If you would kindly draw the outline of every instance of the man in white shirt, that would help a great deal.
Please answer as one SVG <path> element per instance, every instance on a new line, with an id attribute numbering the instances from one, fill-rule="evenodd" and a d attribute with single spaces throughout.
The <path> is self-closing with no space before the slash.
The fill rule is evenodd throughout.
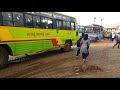
<path id="1" fill-rule="evenodd" d="M 112 41 L 114 41 L 114 39 L 115 35 L 113 33 L 112 35 Z"/>

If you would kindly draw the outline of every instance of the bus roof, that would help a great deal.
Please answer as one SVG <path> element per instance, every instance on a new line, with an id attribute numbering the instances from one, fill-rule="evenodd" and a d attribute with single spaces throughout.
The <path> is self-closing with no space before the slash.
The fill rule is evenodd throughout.
<path id="1" fill-rule="evenodd" d="M 74 17 L 63 14 L 62 14 L 58 12 L 53 12 L 53 18 L 55 14 L 56 15 L 63 16 L 61 17 L 65 20 L 76 22 L 76 18 Z"/>
<path id="2" fill-rule="evenodd" d="M 66 16 L 76 19 L 76 18 L 68 15 L 62 14 L 58 12 L 53 12 L 55 13 Z"/>

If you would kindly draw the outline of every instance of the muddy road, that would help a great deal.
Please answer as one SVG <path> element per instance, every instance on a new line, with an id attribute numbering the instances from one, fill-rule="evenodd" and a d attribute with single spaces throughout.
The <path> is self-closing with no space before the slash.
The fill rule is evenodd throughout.
<path id="1" fill-rule="evenodd" d="M 51 51 L 43 53 L 38 54 L 38 55 L 36 58 L 28 60 L 27 61 L 10 64 L 7 68 L 0 70 L 0 78 L 120 78 L 120 69 L 119 71 L 120 65 L 120 58 L 119 60 L 120 54 L 120 48 L 119 50 L 116 46 L 113 50 L 112 46 L 116 43 L 114 42 L 110 42 L 106 40 L 102 40 L 95 43 L 93 41 L 90 46 L 90 54 L 88 58 L 86 63 L 83 63 L 81 56 L 81 53 L 79 59 L 76 59 L 75 56 L 76 52 L 76 48 L 72 46 L 72 50 L 70 52 L 62 53 L 58 50 Z M 85 68 L 89 66 L 96 66 L 100 68 L 102 70 L 95 70 L 87 69 L 83 71 L 81 68 L 81 65 L 84 69 Z M 78 72 L 75 71 L 79 70 L 78 71 Z M 82 70 L 81 72 L 79 71 Z"/>

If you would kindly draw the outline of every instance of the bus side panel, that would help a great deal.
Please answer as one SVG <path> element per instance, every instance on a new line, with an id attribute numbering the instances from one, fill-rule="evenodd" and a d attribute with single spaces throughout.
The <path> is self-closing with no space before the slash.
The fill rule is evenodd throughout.
<path id="1" fill-rule="evenodd" d="M 72 40 L 73 45 L 75 45 L 75 42 L 78 40 L 79 36 L 76 36 L 76 31 L 74 30 L 59 30 L 58 37 L 60 37 L 61 40 L 64 44 L 66 40 Z"/>
<path id="2" fill-rule="evenodd" d="M 25 54 L 30 53 L 43 51 L 55 48 L 52 43 L 51 40 L 41 40 L 43 41 L 29 42 L 22 42 L 16 43 L 16 55 Z"/>
<path id="3" fill-rule="evenodd" d="M 55 39 L 57 43 L 57 45 L 61 47 L 62 45 L 64 48 L 65 41 L 70 39 L 70 41 L 71 39 L 73 44 L 77 41 L 78 37 L 76 35 L 76 31 L 74 30 L 58 30 L 58 34 L 56 31 L 56 29 L 52 30 L 53 29 L 43 29 L 27 28 L 13 27 L 1 26 L 0 29 L 2 33 L 4 29 L 4 33 L 0 34 L 2 35 L 1 37 L 1 41 L 5 42 L 9 42 L 9 41 L 12 43 L 8 45 L 12 48 L 13 54 L 14 55 L 24 54 L 29 53 L 41 51 L 51 49 L 55 47 L 53 44 L 53 42 L 49 39 Z M 8 36 L 7 37 L 7 38 L 4 37 Z"/>
<path id="4" fill-rule="evenodd" d="M 22 28 L 14 27 L 16 28 L 13 27 L 11 28 L 9 28 L 9 32 L 10 32 L 13 38 L 14 39 L 18 39 L 16 40 L 23 39 L 45 39 L 56 38 L 58 40 L 58 44 L 61 45 L 63 45 L 64 44 L 66 40 L 71 39 L 73 43 L 75 43 L 79 37 L 80 36 L 76 36 L 76 31 L 74 30 L 58 30 L 58 34 L 56 31 L 56 29 L 51 30 L 53 29 L 40 29 L 26 28 Z"/>

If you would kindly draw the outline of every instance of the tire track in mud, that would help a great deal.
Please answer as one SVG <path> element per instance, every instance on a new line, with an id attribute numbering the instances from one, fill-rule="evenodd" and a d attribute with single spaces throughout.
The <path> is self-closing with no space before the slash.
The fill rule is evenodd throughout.
<path id="1" fill-rule="evenodd" d="M 40 53 L 36 53 L 30 54 L 26 56 L 25 55 L 21 56 L 13 57 L 14 58 L 10 57 L 11 58 L 9 59 L 14 61 L 10 61 L 9 66 L 4 69 L 0 70 L 0 77 L 3 77 L 8 76 L 12 74 L 17 72 L 22 71 L 32 66 L 38 65 L 39 63 L 39 65 L 45 63 L 46 61 L 48 61 L 46 62 L 51 61 L 53 60 L 48 60 L 45 61 L 44 59 L 47 59 L 47 57 L 53 57 L 53 55 L 58 56 L 58 55 L 62 55 L 64 53 L 60 52 L 60 50 L 56 49 L 58 50 L 54 50 L 46 52 Z"/>
<path id="2" fill-rule="evenodd" d="M 109 48 L 109 42 L 106 41 L 99 44 L 98 42 L 94 49 L 94 47 L 92 47 L 93 49 L 90 50 L 91 53 L 90 54 L 91 54 L 91 56 L 90 59 L 94 59 L 97 60 L 98 63 L 100 60 L 105 58 L 105 59 L 108 59 L 108 56 L 106 55 L 108 52 L 110 48 Z M 102 48 L 100 48 L 101 46 Z M 101 64 L 101 62 L 99 64 Z M 99 58 L 98 57 L 99 57 Z M 99 59 L 99 60 L 98 60 Z"/>
<path id="3" fill-rule="evenodd" d="M 55 63 L 50 66 L 50 67 L 51 68 L 47 67 L 43 69 L 39 69 L 34 72 L 29 73 L 19 77 L 25 78 L 33 76 L 37 75 L 35 74 L 43 73 L 41 74 L 45 73 L 43 74 L 47 73 L 48 75 L 45 76 L 49 77 L 53 77 L 54 75 L 55 74 L 51 74 L 53 75 L 49 74 L 50 72 L 55 73 L 53 72 L 64 73 L 64 69 L 66 72 L 68 68 L 68 70 L 72 68 L 72 66 L 68 67 L 64 67 L 58 68 L 59 65 L 66 63 L 72 62 L 75 58 L 73 55 L 72 57 L 68 57 L 68 58 L 61 59 L 60 61 L 60 62 Z M 67 60 L 66 60 L 63 59 L 69 59 Z M 65 61 L 62 61 L 61 60 L 63 60 Z M 75 67 L 76 67 L 76 66 L 75 65 Z"/>
<path id="4" fill-rule="evenodd" d="M 57 68 L 55 67 L 61 64 L 69 61 L 71 57 L 72 59 L 73 57 L 74 56 L 70 57 L 64 58 L 58 60 L 58 59 L 44 64 L 40 65 L 36 65 L 25 70 L 19 71 L 11 75 L 5 76 L 5 78 L 15 78 L 24 76 L 24 78 L 26 74 L 27 76 L 30 75 L 32 74 L 30 73 L 35 74 L 37 72 L 41 72 L 39 71 L 43 72 L 45 70 L 52 68 Z"/>
<path id="5" fill-rule="evenodd" d="M 112 45 L 111 45 L 112 43 L 108 42 L 108 41 L 105 41 L 100 44 L 100 50 L 98 46 L 98 52 L 97 49 L 94 49 L 93 54 L 97 55 L 95 56 L 94 60 L 97 60 L 95 61 L 96 64 L 103 69 L 103 72 L 102 73 L 101 72 L 99 74 L 87 75 L 85 77 L 97 77 L 98 78 L 98 77 L 100 78 L 101 76 L 102 78 L 105 77 L 107 75 L 106 72 L 108 68 L 107 68 L 107 66 L 109 64 L 110 61 L 109 61 L 109 58 L 108 55 L 107 55 L 112 47 Z M 89 58 L 92 59 L 92 57 Z M 98 56 L 97 58 L 96 56 Z M 98 57 L 100 57 L 98 58 Z M 102 47 L 102 48 L 101 47 Z M 83 77 L 84 77 L 84 76 Z"/>
<path id="6" fill-rule="evenodd" d="M 70 69 L 74 68 L 72 66 L 70 67 L 61 68 L 57 68 L 57 65 L 59 65 L 64 63 L 66 62 L 59 62 L 61 63 L 57 64 L 50 66 L 51 68 L 49 70 L 45 70 L 49 68 L 45 68 L 44 67 L 45 71 L 41 71 L 44 69 L 40 70 L 38 70 L 32 73 L 30 73 L 26 75 L 20 76 L 23 78 L 27 78 L 36 76 L 36 75 L 41 73 L 42 74 L 48 73 L 47 74 L 46 76 L 48 77 L 45 78 L 49 78 L 53 77 L 53 79 L 55 74 L 56 76 L 56 72 L 58 74 L 62 73 L 62 74 Z M 47 76 L 48 75 L 49 73 L 49 76 Z M 52 74 L 51 75 L 51 73 L 52 73 Z M 41 76 L 41 78 L 42 78 L 42 77 Z"/>
<path id="7" fill-rule="evenodd" d="M 107 41 L 107 42 L 102 43 L 104 44 L 104 46 L 101 51 L 101 59 L 99 60 L 103 59 L 101 60 L 104 61 L 99 63 L 103 66 L 107 63 L 104 62 L 107 62 L 109 58 L 108 55 L 107 55 L 112 47 L 111 48 L 111 43 Z"/>
<path id="8" fill-rule="evenodd" d="M 27 78 L 26 77 L 30 78 L 28 77 L 35 77 L 36 75 L 36 78 L 38 74 L 40 78 L 41 73 L 42 75 L 43 73 L 45 77 L 52 78 L 50 77 L 57 78 L 55 77 L 59 78 L 63 77 L 61 78 L 65 78 L 68 77 L 66 78 L 70 77 L 68 78 L 75 76 L 73 77 L 79 76 L 81 79 L 82 77 L 83 76 L 83 78 L 85 74 L 85 78 L 87 75 L 87 77 L 92 76 L 93 77 L 94 76 L 95 78 L 96 73 L 92 72 L 86 72 L 88 73 L 84 72 L 86 73 L 75 74 L 73 71 L 74 68 L 78 66 L 63 67 L 59 68 L 57 66 L 63 63 L 61 62 L 62 63 L 57 64 L 57 65 L 52 67 L 48 70 L 46 69 L 43 71 L 39 70 L 34 73 L 28 74 L 21 77 Z M 100 66 L 101 67 L 107 64 L 108 62 L 109 57 L 107 55 L 108 51 L 109 52 L 111 45 L 109 42 L 103 42 L 103 43 L 99 45 L 99 43 L 96 48 L 98 49 L 92 49 L 94 50 L 93 53 L 94 54 L 98 55 L 100 58 L 96 58 L 95 56 L 94 60 L 95 58 L 99 60 L 95 61 L 98 62 L 98 63 Z M 104 73 L 103 71 L 102 74 L 103 74 L 102 77 L 106 75 L 105 73 L 105 69 L 107 68 L 103 68 Z M 69 61 L 67 61 L 66 62 L 62 62 L 65 63 Z M 103 48 L 98 48 L 101 47 Z M 69 60 L 71 61 L 70 58 Z M 89 73 L 88 75 L 86 74 Z M 83 75 L 81 76 L 79 75 Z M 99 61 L 100 60 L 102 61 Z M 105 62 L 107 63 L 104 63 Z"/>
<path id="9" fill-rule="evenodd" d="M 45 71 L 40 73 L 41 74 L 37 73 L 39 74 L 34 74 L 30 76 L 26 76 L 29 78 L 38 77 L 42 77 L 40 78 L 44 77 L 43 78 L 46 76 L 41 76 L 41 75 L 46 74 L 48 75 L 45 75 L 49 78 L 52 78 L 50 77 L 55 78 L 65 78 L 76 77 L 77 76 L 82 77 L 79 75 L 84 75 L 89 73 L 90 74 L 97 74 L 95 73 L 103 71 L 101 69 L 100 71 L 98 67 L 98 69 L 94 68 L 96 67 L 98 66 L 91 65 L 88 65 L 86 64 L 88 68 L 84 68 L 82 64 L 80 65 L 76 65 L 65 67 L 60 67 L 55 69 L 57 70 L 53 69 L 46 72 Z M 76 70 L 80 70 L 80 71 L 77 75 L 76 72 L 77 74 Z M 93 68 L 93 66 L 95 67 Z"/>
<path id="10" fill-rule="evenodd" d="M 56 67 L 52 67 L 52 68 L 48 70 L 42 71 L 38 70 L 37 72 L 33 73 L 23 76 L 24 78 L 28 77 L 32 77 L 37 76 L 37 74 L 41 73 L 42 75 L 44 73 L 45 75 L 46 71 L 47 71 L 47 76 L 46 74 L 47 78 L 49 74 L 49 77 L 60 77 L 65 78 L 66 77 L 77 76 L 73 71 L 74 68 L 76 67 L 76 68 L 80 66 L 78 64 L 77 66 L 64 67 L 58 68 Z M 99 50 L 99 52 L 104 51 L 104 48 L 106 48 L 106 45 L 105 44 L 102 50 Z M 65 73 L 68 72 L 70 72 L 66 74 L 62 74 Z M 102 53 L 103 54 L 102 52 L 100 56 L 102 57 Z M 59 66 L 60 64 L 60 63 L 58 64 Z M 98 47 L 99 47 L 99 46 L 98 45 Z M 106 49 L 106 50 L 107 50 L 108 49 Z M 104 57 L 104 56 L 103 55 L 103 57 Z M 65 63 L 65 62 L 64 61 L 64 63 Z M 62 64 L 63 63 L 61 63 L 61 64 Z M 51 75 L 51 73 L 52 73 L 52 74 Z M 82 74 L 83 74 L 83 73 L 82 72 Z M 85 73 L 84 72 L 84 74 L 85 74 Z M 59 74 L 60 74 L 60 75 L 59 76 Z"/>

